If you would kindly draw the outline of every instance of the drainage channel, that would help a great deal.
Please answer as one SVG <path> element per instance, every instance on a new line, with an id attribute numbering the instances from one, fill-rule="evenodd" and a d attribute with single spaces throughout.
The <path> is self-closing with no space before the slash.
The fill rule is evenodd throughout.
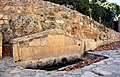
<path id="1" fill-rule="evenodd" d="M 61 71 L 68 71 L 73 70 L 79 68 L 81 68 L 85 66 L 89 65 L 93 63 L 98 62 L 104 59 L 107 59 L 109 57 L 104 56 L 91 53 L 85 53 L 82 58 L 78 58 L 67 61 L 67 59 L 65 58 L 62 59 L 62 61 L 56 64 L 53 63 L 52 65 L 46 65 L 42 67 L 37 67 L 36 69 L 44 70 L 48 71 L 52 71 L 56 70 Z M 26 69 L 33 69 L 30 67 L 28 68 Z"/>
<path id="2" fill-rule="evenodd" d="M 77 68 L 81 68 L 85 66 L 90 65 L 90 64 L 95 63 L 108 58 L 108 57 L 100 55 L 89 53 L 87 53 L 82 57 L 83 61 L 78 62 L 74 64 L 63 67 L 58 69 L 58 71 L 68 71 L 73 70 Z"/>

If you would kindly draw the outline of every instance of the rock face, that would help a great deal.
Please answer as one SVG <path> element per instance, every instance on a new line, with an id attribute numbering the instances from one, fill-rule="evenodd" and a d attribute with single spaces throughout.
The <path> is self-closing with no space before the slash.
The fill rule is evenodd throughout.
<path id="1" fill-rule="evenodd" d="M 5 0 L 1 0 L 0 3 L 0 24 L 1 29 L 4 35 L 4 42 L 10 42 L 11 39 L 35 33 L 43 31 L 47 29 L 53 28 L 57 28 L 61 29 L 67 33 L 73 36 L 74 36 L 79 39 L 96 39 L 101 40 L 116 39 L 120 37 L 117 33 L 112 30 L 107 28 L 93 20 L 86 16 L 74 10 L 69 9 L 64 6 L 60 6 L 60 5 L 49 2 L 44 1 L 40 0 L 34 1 L 36 0 L 16 0 L 18 1 L 12 0 L 11 1 Z"/>
<path id="2" fill-rule="evenodd" d="M 13 34 L 14 32 L 14 38 L 15 36 L 18 37 L 26 35 L 31 34 L 41 31 L 42 31 L 42 28 L 40 23 L 38 19 L 24 15 L 21 15 L 17 16 L 13 19 L 10 20 L 10 29 L 11 27 Z"/>

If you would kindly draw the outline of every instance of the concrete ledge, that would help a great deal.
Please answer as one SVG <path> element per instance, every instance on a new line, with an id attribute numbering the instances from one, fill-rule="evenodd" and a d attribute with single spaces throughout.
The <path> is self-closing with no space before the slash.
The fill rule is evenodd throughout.
<path id="1" fill-rule="evenodd" d="M 99 40 L 95 41 L 94 39 L 86 39 L 81 41 L 84 42 L 84 51 L 93 50 L 99 46 L 102 45 L 109 44 L 113 42 L 120 41 L 119 39 L 117 40 Z"/>

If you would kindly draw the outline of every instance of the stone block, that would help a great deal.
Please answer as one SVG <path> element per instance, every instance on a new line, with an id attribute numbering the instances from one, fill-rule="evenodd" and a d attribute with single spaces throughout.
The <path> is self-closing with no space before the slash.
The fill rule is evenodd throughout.
<path id="1" fill-rule="evenodd" d="M 0 20 L 0 25 L 4 24 L 4 21 L 2 20 Z"/>
<path id="2" fill-rule="evenodd" d="M 63 35 L 48 35 L 48 45 L 51 46 L 56 46 L 65 45 L 65 36 Z"/>
<path id="3" fill-rule="evenodd" d="M 66 51 L 66 55 L 69 56 L 74 56 L 75 55 L 82 56 L 82 55 L 84 52 L 84 43 L 79 41 L 78 40 L 76 45 L 66 45 L 64 51 L 65 53 Z M 73 53 L 74 53 L 74 54 L 73 55 Z"/>
<path id="4" fill-rule="evenodd" d="M 25 42 L 19 42 L 20 46 L 21 47 L 26 47 L 24 46 L 28 47 L 29 45 L 29 41 L 23 41 Z"/>
<path id="5" fill-rule="evenodd" d="M 69 37 L 65 37 L 65 45 L 74 45 L 78 43 L 76 42 L 75 39 Z"/>
<path id="6" fill-rule="evenodd" d="M 94 50 L 96 47 L 96 42 L 85 42 L 85 51 L 92 50 Z"/>
<path id="7" fill-rule="evenodd" d="M 81 49 L 82 48 L 76 45 L 70 45 L 72 46 L 68 45 L 70 46 L 65 46 L 65 50 L 64 51 L 66 56 L 75 56 L 76 55 L 81 56 L 83 54 L 83 50 Z"/>
<path id="8" fill-rule="evenodd" d="M 65 22 L 62 20 L 56 20 L 57 23 L 62 24 Z"/>
<path id="9" fill-rule="evenodd" d="M 8 20 L 4 20 L 4 21 L 5 24 L 9 24 L 9 21 Z"/>
<path id="10" fill-rule="evenodd" d="M 20 53 L 18 46 L 18 44 L 16 43 L 14 44 L 12 44 L 12 49 L 13 53 L 12 51 L 13 58 L 15 61 L 19 61 L 20 60 L 20 56 L 19 51 Z"/>
<path id="11" fill-rule="evenodd" d="M 98 77 L 98 75 L 92 72 L 88 71 L 84 72 L 81 76 L 82 77 Z"/>
<path id="12" fill-rule="evenodd" d="M 47 38 L 40 38 L 40 45 L 43 46 L 44 46 L 48 45 L 48 41 Z"/>
<path id="13" fill-rule="evenodd" d="M 7 15 L 4 15 L 3 17 L 4 21 L 6 19 L 8 19 Z"/>
<path id="14" fill-rule="evenodd" d="M 93 50 L 96 48 L 96 41 L 92 39 L 86 39 L 81 41 L 84 43 L 84 51 Z"/>
<path id="15" fill-rule="evenodd" d="M 103 41 L 99 40 L 97 42 L 96 40 L 96 45 L 97 47 L 104 44 Z"/>
<path id="16" fill-rule="evenodd" d="M 3 16 L 3 14 L 0 14 L 0 20 Z"/>
<path id="17" fill-rule="evenodd" d="M 35 52 L 34 53 L 35 49 L 34 51 L 32 47 L 22 47 L 21 50 L 21 56 L 22 54 L 21 59 L 25 61 L 26 60 L 30 60 L 34 59 L 36 57 Z M 34 57 L 34 58 L 33 58 L 33 57 Z"/>
<path id="18" fill-rule="evenodd" d="M 40 39 L 33 39 L 33 40 L 29 42 L 29 46 L 40 46 L 41 44 L 40 43 Z"/>

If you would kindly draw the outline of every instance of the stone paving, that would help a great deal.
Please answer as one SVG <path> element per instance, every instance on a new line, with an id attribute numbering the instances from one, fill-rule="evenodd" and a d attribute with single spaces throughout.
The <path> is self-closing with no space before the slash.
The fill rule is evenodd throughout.
<path id="1" fill-rule="evenodd" d="M 91 64 L 82 68 L 74 69 L 76 70 L 66 71 L 55 71 L 57 70 L 53 71 L 37 70 L 29 69 L 25 69 L 15 64 L 15 63 L 12 58 L 8 57 L 4 58 L 1 60 L 0 61 L 0 77 L 120 77 L 120 49 L 116 49 L 118 50 L 111 50 L 99 52 L 93 52 L 96 54 L 104 55 L 110 57 L 107 59 L 105 59 L 99 62 Z"/>

